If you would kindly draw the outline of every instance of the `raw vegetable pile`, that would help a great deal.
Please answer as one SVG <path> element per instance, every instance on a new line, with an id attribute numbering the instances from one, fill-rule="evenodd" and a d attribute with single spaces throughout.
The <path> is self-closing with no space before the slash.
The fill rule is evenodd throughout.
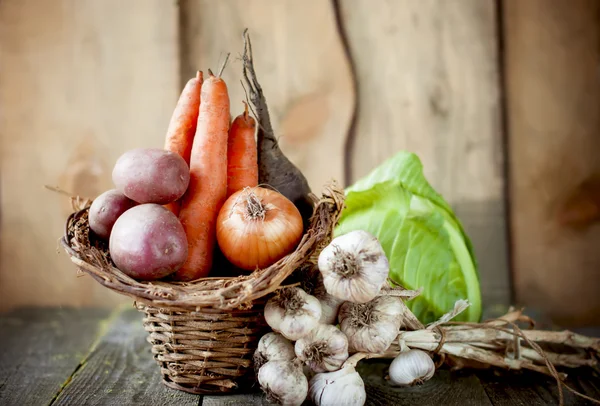
<path id="1" fill-rule="evenodd" d="M 331 242 L 319 252 L 317 263 L 297 270 L 267 302 L 264 317 L 273 331 L 262 336 L 253 358 L 258 382 L 272 403 L 298 405 L 309 399 L 316 405 L 363 405 L 367 399 L 363 381 L 354 366 L 363 358 L 392 358 L 388 377 L 391 385 L 414 385 L 430 379 L 436 370 L 434 359 L 459 367 L 475 364 L 510 369 L 529 369 L 556 377 L 562 395 L 563 376 L 554 366 L 576 367 L 595 364 L 600 348 L 600 340 L 565 332 L 522 330 L 517 323 L 532 321 L 515 310 L 498 319 L 480 323 L 481 301 L 477 266 L 471 243 L 449 204 L 426 182 L 418 156 L 402 151 L 345 190 L 345 205 Z M 292 252 L 301 240 L 313 211 L 314 197 L 303 174 L 282 153 L 274 135 L 265 98 L 254 69 L 248 33 L 244 34 L 243 76 L 256 119 L 249 114 L 249 105 L 230 123 L 230 102 L 225 81 L 219 75 L 199 73 L 185 85 L 168 126 L 164 148 L 142 148 L 124 152 L 113 168 L 114 188 L 97 197 L 89 208 L 89 225 L 96 237 L 108 242 L 111 259 L 122 272 L 137 280 L 189 281 L 216 274 L 222 261 L 237 274 L 269 266 Z M 545 343 L 560 343 L 569 349 L 563 353 L 541 349 Z"/>
<path id="2" fill-rule="evenodd" d="M 215 264 L 219 255 L 228 269 L 233 268 L 238 274 L 269 266 L 293 251 L 300 241 L 313 209 L 312 195 L 305 177 L 281 152 L 270 128 L 268 112 L 255 97 L 262 94 L 256 82 L 248 82 L 261 123 L 255 141 L 256 123 L 245 104 L 243 112 L 230 123 L 230 103 L 226 82 L 208 69 L 208 79 L 200 72 L 188 81 L 181 94 L 168 127 L 164 149 L 154 148 L 140 148 L 125 152 L 116 162 L 112 174 L 115 187 L 94 199 L 89 211 L 90 228 L 98 238 L 108 241 L 111 259 L 120 270 L 134 279 L 150 281 L 166 278 L 172 281 L 191 281 L 214 274 Z M 254 75 L 253 70 L 244 76 Z"/>

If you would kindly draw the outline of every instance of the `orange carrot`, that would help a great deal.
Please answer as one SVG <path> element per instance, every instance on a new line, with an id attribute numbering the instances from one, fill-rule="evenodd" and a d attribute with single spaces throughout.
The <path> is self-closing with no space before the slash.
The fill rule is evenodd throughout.
<path id="1" fill-rule="evenodd" d="M 188 257 L 186 263 L 174 274 L 175 280 L 188 281 L 207 276 L 212 266 L 214 249 L 216 244 L 216 220 L 220 209 L 226 199 L 227 185 L 227 142 L 230 119 L 230 104 L 226 83 L 219 77 L 214 76 L 209 70 L 210 77 L 202 83 L 201 100 L 196 132 L 193 143 L 190 160 L 190 180 L 187 192 L 183 198 L 179 218 L 183 225 L 188 239 Z"/>
<path id="2" fill-rule="evenodd" d="M 227 155 L 228 153 L 227 194 L 228 197 L 235 192 L 248 186 L 253 187 L 258 185 L 258 176 L 257 147 L 255 138 L 256 122 L 248 113 L 248 106 L 245 102 L 245 112 L 236 117 L 231 126 L 229 133 Z"/>
<path id="3" fill-rule="evenodd" d="M 196 130 L 199 111 L 201 86 L 203 81 L 203 73 L 199 70 L 195 77 L 189 80 L 182 91 L 171 118 L 167 131 L 165 143 L 165 149 L 178 154 L 189 164 L 193 140 Z M 177 216 L 180 209 L 180 201 L 167 203 L 165 206 Z"/>

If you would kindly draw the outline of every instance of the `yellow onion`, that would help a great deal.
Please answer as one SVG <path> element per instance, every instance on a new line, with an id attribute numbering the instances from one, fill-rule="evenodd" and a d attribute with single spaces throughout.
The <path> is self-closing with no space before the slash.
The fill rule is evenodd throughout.
<path id="1" fill-rule="evenodd" d="M 231 195 L 222 206 L 217 219 L 217 242 L 224 256 L 234 265 L 245 270 L 252 270 L 269 266 L 293 251 L 300 241 L 303 233 L 303 222 L 299 211 L 291 201 L 279 193 L 263 187 L 248 187 Z"/>

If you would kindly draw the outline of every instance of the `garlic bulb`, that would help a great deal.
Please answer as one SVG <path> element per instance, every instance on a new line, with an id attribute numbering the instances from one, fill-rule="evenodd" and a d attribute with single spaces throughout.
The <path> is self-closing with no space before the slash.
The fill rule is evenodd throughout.
<path id="1" fill-rule="evenodd" d="M 276 360 L 283 360 L 290 361 L 295 359 L 294 344 L 280 334 L 274 332 L 270 332 L 261 337 L 254 355 L 253 359 L 255 371 L 258 371 L 260 367 L 269 361 Z"/>
<path id="2" fill-rule="evenodd" d="M 403 309 L 401 299 L 393 296 L 382 296 L 364 304 L 358 304 L 349 302 L 345 302 L 341 307 L 339 313 L 340 329 L 348 337 L 349 348 L 350 352 L 357 352 L 380 353 L 385 351 L 397 337 L 401 326 Z"/>
<path id="3" fill-rule="evenodd" d="M 435 366 L 430 356 L 424 351 L 416 349 L 412 349 L 401 352 L 392 362 L 389 369 L 389 374 L 390 380 L 393 384 L 401 386 L 408 386 L 421 383 L 431 378 L 435 372 Z"/>
<path id="4" fill-rule="evenodd" d="M 333 239 L 330 244 L 321 251 L 318 260 L 318 267 L 323 276 L 323 283 L 328 293 L 339 299 L 356 303 L 365 303 L 373 299 L 379 292 L 388 277 L 389 264 L 384 251 L 376 237 L 363 230 L 356 230 L 340 236 Z"/>
<path id="5" fill-rule="evenodd" d="M 297 357 L 311 368 L 315 372 L 320 372 L 333 371 L 339 369 L 343 363 L 348 357 L 348 342 L 346 337 L 336 326 L 320 324 L 317 328 L 312 331 L 306 336 L 298 340 L 295 345 L 295 352 Z"/>
<path id="6" fill-rule="evenodd" d="M 270 361 L 266 363 L 259 369 L 258 376 L 258 380 L 262 390 L 264 391 L 269 402 L 282 405 L 301 405 L 307 397 L 308 391 L 308 381 L 302 371 L 301 364 L 293 361 L 288 361 L 279 360 L 275 361 Z"/>
<path id="7" fill-rule="evenodd" d="M 319 301 L 313 296 L 309 295 L 302 289 L 295 287 L 280 289 L 276 296 L 268 300 L 265 307 L 264 315 L 267 323 L 275 332 L 279 332 L 286 338 L 290 340 L 295 341 L 306 335 L 317 326 L 321 317 L 321 306 Z"/>
<path id="8" fill-rule="evenodd" d="M 340 307 L 344 301 L 333 296 L 327 292 L 323 283 L 323 278 L 321 272 L 316 272 L 315 279 L 316 279 L 313 294 L 320 302 L 322 310 L 320 321 L 321 324 L 336 324 Z"/>
<path id="9" fill-rule="evenodd" d="M 363 380 L 353 366 L 346 366 L 334 372 L 316 374 L 309 382 L 309 396 L 313 403 L 317 406 L 337 405 L 342 406 L 361 406 L 365 404 L 366 400 L 366 393 Z"/>

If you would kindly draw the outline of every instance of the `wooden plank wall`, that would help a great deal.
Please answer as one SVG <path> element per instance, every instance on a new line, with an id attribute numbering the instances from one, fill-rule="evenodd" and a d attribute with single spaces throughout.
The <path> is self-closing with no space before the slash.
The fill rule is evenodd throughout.
<path id="1" fill-rule="evenodd" d="M 503 304 L 509 301 L 504 200 L 504 163 L 500 118 L 499 73 L 495 2 L 491 0 L 428 1 L 397 0 L 379 1 L 379 7 L 374 7 L 370 0 L 341 0 L 341 15 L 356 70 L 359 100 L 358 117 L 350 154 L 352 179 L 365 175 L 372 168 L 401 149 L 416 152 L 423 162 L 426 175 L 432 184 L 453 206 L 473 240 L 480 264 L 482 286 L 487 304 Z"/>
<path id="2" fill-rule="evenodd" d="M 164 133 L 179 90 L 178 10 L 174 2 L 159 0 L 136 0 L 124 2 L 117 0 L 10 0 L 0 2 L 0 106 L 2 200 L 1 205 L 0 306 L 4 308 L 27 304 L 40 305 L 70 304 L 74 305 L 113 304 L 121 297 L 100 287 L 88 277 L 76 278 L 74 267 L 64 254 L 58 255 L 58 239 L 62 233 L 64 221 L 70 210 L 67 200 L 44 189 L 44 184 L 57 185 L 68 191 L 85 196 L 94 196 L 111 187 L 111 171 L 117 157 L 126 150 L 139 146 L 162 146 Z"/>
<path id="3" fill-rule="evenodd" d="M 535 212 L 598 170 L 591 133 L 598 130 L 597 29 L 597 2 L 578 0 L 581 11 L 542 6 L 543 0 L 516 1 L 474 0 L 451 2 L 440 0 L 378 0 L 375 8 L 370 0 L 317 0 L 277 2 L 270 0 L 181 0 L 177 2 L 158 0 L 103 1 L 93 0 L 4 0 L 0 2 L 0 70 L 1 192 L 0 310 L 23 304 L 113 305 L 122 300 L 85 277 L 78 278 L 65 255 L 56 255 L 56 245 L 68 208 L 65 199 L 42 189 L 44 184 L 56 185 L 75 193 L 94 196 L 110 186 L 110 168 L 119 154 L 133 146 L 159 146 L 180 88 L 196 69 L 215 68 L 229 51 L 233 55 L 223 77 L 228 81 L 233 108 L 241 111 L 244 94 L 240 83 L 241 30 L 250 28 L 257 68 L 284 151 L 306 174 L 314 190 L 331 178 L 350 183 L 402 148 L 416 152 L 422 158 L 428 179 L 452 204 L 473 239 L 480 264 L 484 302 L 489 310 L 512 301 L 508 265 L 505 165 L 509 163 L 514 259 L 513 277 L 519 302 L 549 307 L 546 302 L 567 297 L 564 290 L 547 287 L 551 280 L 559 280 L 559 270 L 573 260 L 582 279 L 593 276 L 599 262 L 587 262 L 583 254 L 591 255 L 596 230 L 572 232 L 573 236 L 545 240 L 533 229 L 546 227 L 549 218 Z M 505 159 L 502 99 L 502 71 L 507 85 L 509 160 Z M 560 172 L 562 160 L 551 159 L 573 139 L 578 142 L 565 159 L 576 177 Z M 526 151 L 536 151 L 546 167 L 523 156 Z M 580 286 L 588 297 L 594 297 L 590 284 L 576 283 L 569 292 Z M 590 63 L 581 72 L 570 61 L 581 59 Z M 547 265 L 550 256 L 563 259 L 560 266 Z M 502 64 L 500 44 L 505 42 L 506 64 Z M 570 29 L 558 24 L 563 13 Z M 544 186 L 531 193 L 532 183 Z"/>
<path id="4" fill-rule="evenodd" d="M 593 0 L 580 0 L 565 2 L 558 0 L 505 0 L 507 110 L 509 142 L 511 223 L 514 252 L 514 283 L 517 302 L 543 309 L 558 322 L 565 325 L 597 324 L 600 319 L 600 174 L 600 2 Z"/>

